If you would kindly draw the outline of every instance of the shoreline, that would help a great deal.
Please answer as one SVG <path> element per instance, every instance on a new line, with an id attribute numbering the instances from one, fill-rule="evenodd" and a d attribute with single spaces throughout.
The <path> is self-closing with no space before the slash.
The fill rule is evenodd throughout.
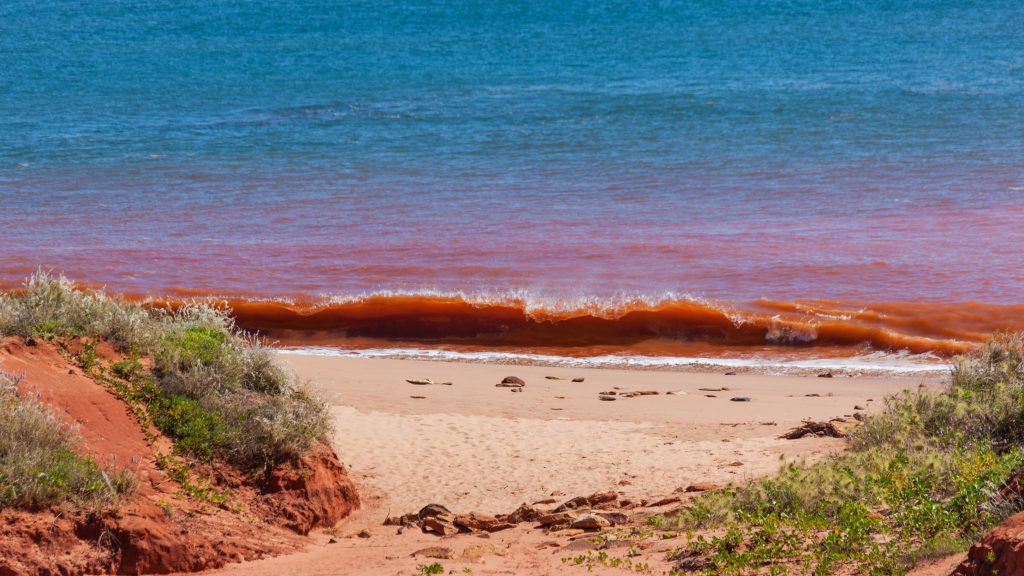
<path id="1" fill-rule="evenodd" d="M 343 348 L 327 346 L 280 346 L 276 348 L 280 354 L 287 355 L 360 359 L 380 359 L 510 366 L 531 366 L 555 368 L 673 372 L 701 374 L 729 372 L 735 374 L 756 374 L 770 376 L 823 376 L 827 373 L 837 377 L 913 380 L 923 378 L 931 381 L 945 377 L 954 366 L 950 363 L 940 363 L 939 359 L 926 355 L 875 352 L 865 355 L 836 358 L 831 357 L 798 359 L 770 358 L 753 356 L 744 358 L 655 356 L 612 354 L 585 356 L 570 356 L 496 350 L 465 351 L 442 348 Z"/>

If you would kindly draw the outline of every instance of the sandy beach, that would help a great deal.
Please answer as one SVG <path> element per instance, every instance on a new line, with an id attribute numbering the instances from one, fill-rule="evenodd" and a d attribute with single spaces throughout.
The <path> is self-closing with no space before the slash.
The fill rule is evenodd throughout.
<path id="1" fill-rule="evenodd" d="M 281 358 L 296 374 L 321 388 L 336 417 L 335 447 L 360 483 L 375 486 L 386 495 L 387 508 L 400 515 L 432 502 L 491 512 L 510 511 L 517 505 L 561 494 L 576 495 L 614 487 L 623 479 L 631 483 L 620 488 L 631 497 L 661 496 L 689 483 L 701 481 L 720 483 L 774 472 L 783 460 L 819 455 L 842 445 L 837 440 L 782 440 L 777 437 L 805 419 L 826 420 L 872 409 L 887 394 L 918 383 L 914 380 L 894 380 L 711 374 L 538 367 L 374 359 L 360 359 L 282 354 Z M 495 385 L 511 374 L 527 382 L 519 394 Z M 451 385 L 412 385 L 406 379 L 426 379 Z M 656 391 L 658 395 L 622 397 L 628 391 Z M 617 392 L 616 401 L 600 401 L 599 392 Z M 735 397 L 749 397 L 749 402 L 730 401 Z"/>
<path id="2" fill-rule="evenodd" d="M 562 574 L 563 542 L 546 549 L 552 538 L 524 526 L 493 534 L 486 541 L 467 535 L 444 540 L 412 530 L 398 536 L 393 526 L 382 526 L 385 517 L 416 511 L 431 502 L 462 512 L 508 513 L 523 503 L 564 499 L 603 490 L 616 490 L 624 500 L 654 501 L 696 482 L 720 484 L 773 473 L 785 461 L 816 458 L 842 448 L 842 440 L 828 438 L 780 439 L 780 435 L 805 419 L 824 420 L 878 408 L 886 395 L 921 384 L 916 380 L 713 374 L 538 367 L 330 357 L 281 354 L 284 364 L 321 389 L 337 421 L 334 445 L 364 497 L 364 510 L 300 554 L 230 567 L 221 574 L 276 574 L 284 570 L 305 574 L 409 574 L 424 559 L 410 556 L 416 550 L 441 544 L 457 550 L 456 559 L 443 562 L 448 569 L 468 567 L 476 574 Z M 495 385 L 507 376 L 517 376 L 527 382 L 520 393 Z M 616 401 L 600 401 L 598 393 L 616 391 Z M 657 395 L 622 397 L 629 391 L 657 391 Z M 429 379 L 439 384 L 413 385 L 407 379 Z M 482 542 L 490 547 L 477 557 Z M 731 401 L 735 397 L 748 397 L 748 402 Z"/>

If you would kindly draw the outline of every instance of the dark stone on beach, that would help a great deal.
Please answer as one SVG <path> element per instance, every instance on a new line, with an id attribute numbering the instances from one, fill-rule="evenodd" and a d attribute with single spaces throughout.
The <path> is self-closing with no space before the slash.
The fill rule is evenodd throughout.
<path id="1" fill-rule="evenodd" d="M 564 379 L 556 376 L 545 376 L 545 379 L 552 380 L 562 380 Z"/>
<path id="2" fill-rule="evenodd" d="M 712 398 L 717 398 L 717 396 L 713 394 L 705 394 L 705 397 Z"/>
<path id="3" fill-rule="evenodd" d="M 418 519 L 422 521 L 427 518 L 434 517 L 445 514 L 449 515 L 453 514 L 445 507 L 438 504 L 428 504 L 421 509 L 417 514 Z"/>
<path id="4" fill-rule="evenodd" d="M 826 371 L 828 372 L 823 372 L 818 374 L 818 377 L 823 378 L 833 378 L 833 373 L 830 371 Z"/>
<path id="5" fill-rule="evenodd" d="M 573 378 L 571 382 L 580 383 L 584 382 L 585 379 L 581 377 L 577 377 L 579 378 Z"/>
<path id="6" fill-rule="evenodd" d="M 598 395 L 608 395 L 612 396 L 617 395 L 617 392 L 615 391 L 603 391 L 598 393 L 600 394 Z"/>
<path id="7" fill-rule="evenodd" d="M 601 395 L 600 397 L 599 395 L 599 400 L 604 401 L 615 401 L 617 397 L 613 396 Z"/>
<path id="8" fill-rule="evenodd" d="M 743 396 L 738 396 L 736 397 L 732 397 L 730 400 L 734 402 L 750 402 L 751 398 Z"/>
<path id="9" fill-rule="evenodd" d="M 855 405 L 854 407 L 854 411 L 855 410 L 861 411 L 866 409 L 863 406 L 859 405 Z"/>
<path id="10" fill-rule="evenodd" d="M 496 385 L 498 387 L 511 387 L 516 388 L 525 386 L 525 381 L 517 377 L 513 376 L 509 376 L 504 378 L 501 382 Z"/>
<path id="11" fill-rule="evenodd" d="M 733 371 L 728 371 L 730 372 L 725 372 L 724 375 L 728 376 L 732 376 L 737 374 L 737 373 Z"/>

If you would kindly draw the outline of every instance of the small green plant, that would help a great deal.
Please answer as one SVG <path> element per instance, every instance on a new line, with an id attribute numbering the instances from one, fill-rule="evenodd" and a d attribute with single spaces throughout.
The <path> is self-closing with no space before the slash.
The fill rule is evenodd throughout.
<path id="1" fill-rule="evenodd" d="M 130 382 L 134 382 L 145 374 L 145 370 L 137 357 L 132 358 L 119 361 L 114 363 L 111 367 L 112 373 L 117 377 Z"/>
<path id="2" fill-rule="evenodd" d="M 83 347 L 77 356 L 78 361 L 82 368 L 88 372 L 96 365 L 96 351 L 94 342 L 87 340 L 83 342 Z"/>
<path id="3" fill-rule="evenodd" d="M 222 449 L 230 440 L 220 415 L 206 409 L 197 401 L 177 395 L 168 397 L 162 396 L 149 403 L 149 414 L 157 428 L 175 440 L 175 449 L 184 454 L 208 461 L 212 458 L 215 452 Z"/>
<path id="4" fill-rule="evenodd" d="M 440 574 L 444 573 L 444 566 L 436 562 L 429 565 L 418 565 L 414 574 L 414 576 L 424 576 Z"/>

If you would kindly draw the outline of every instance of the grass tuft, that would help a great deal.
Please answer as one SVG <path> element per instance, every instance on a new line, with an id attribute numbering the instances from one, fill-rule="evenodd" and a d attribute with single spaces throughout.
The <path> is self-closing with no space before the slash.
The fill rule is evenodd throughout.
<path id="1" fill-rule="evenodd" d="M 130 492 L 134 486 L 131 475 L 103 470 L 93 458 L 81 455 L 76 451 L 78 439 L 74 429 L 67 426 L 45 405 L 32 396 L 19 394 L 17 388 L 19 377 L 0 371 L 0 477 L 0 508 L 11 507 L 35 510 L 66 502 L 93 509 L 101 509 L 113 504 L 122 496 Z"/>

